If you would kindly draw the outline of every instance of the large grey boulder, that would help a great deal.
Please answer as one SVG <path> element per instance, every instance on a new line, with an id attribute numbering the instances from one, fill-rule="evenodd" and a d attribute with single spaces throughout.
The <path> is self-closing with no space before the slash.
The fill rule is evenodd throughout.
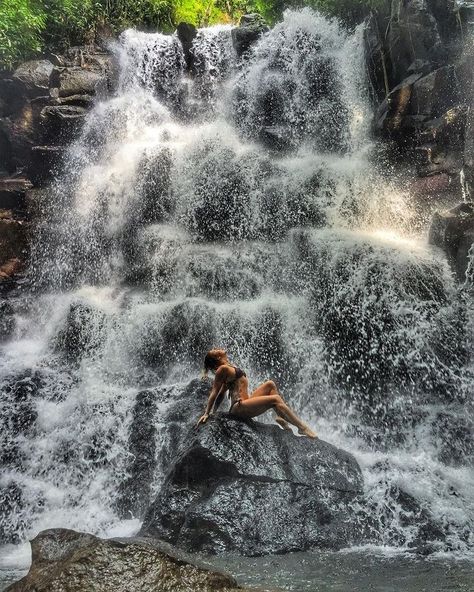
<path id="1" fill-rule="evenodd" d="M 189 432 L 159 495 L 146 514 L 141 534 L 161 538 L 186 550 L 201 551 L 212 553 L 237 552 L 247 555 L 290 552 L 315 547 L 338 549 L 359 540 L 360 533 L 350 504 L 362 490 L 362 478 L 360 468 L 352 455 L 326 442 L 298 437 L 276 427 L 252 421 L 245 422 L 227 415 L 213 416 L 207 424 Z"/>
<path id="2" fill-rule="evenodd" d="M 175 552 L 164 545 L 151 545 L 137 539 L 107 540 L 101 539 L 89 534 L 63 529 L 51 529 L 42 532 L 31 541 L 32 555 L 32 565 L 27 575 L 19 581 L 9 586 L 5 592 L 171 592 L 210 592 L 216 590 L 227 592 L 241 590 L 234 579 L 229 576 L 192 565 Z"/>

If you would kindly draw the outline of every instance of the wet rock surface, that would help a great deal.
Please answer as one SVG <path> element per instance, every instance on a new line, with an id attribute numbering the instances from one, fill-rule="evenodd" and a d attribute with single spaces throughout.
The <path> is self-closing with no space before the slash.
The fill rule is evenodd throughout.
<path id="1" fill-rule="evenodd" d="M 128 468 L 128 478 L 120 485 L 117 505 L 119 513 L 123 516 L 143 517 L 152 500 L 152 487 L 157 477 L 165 475 L 171 467 L 175 459 L 176 451 L 181 449 L 189 430 L 195 425 L 205 406 L 210 388 L 209 381 L 194 380 L 186 388 L 179 390 L 168 387 L 160 387 L 143 391 L 137 394 L 129 438 L 129 449 L 132 455 L 132 461 Z M 156 441 L 161 443 L 158 451 Z M 164 413 L 159 411 L 164 408 Z"/>
<path id="2" fill-rule="evenodd" d="M 398 151 L 396 157 L 406 164 L 416 162 L 416 176 L 424 177 L 444 173 L 456 178 L 464 166 L 464 174 L 470 179 L 472 175 L 471 143 L 472 131 L 466 117 L 470 109 L 471 93 L 465 91 L 473 85 L 472 68 L 466 66 L 472 62 L 472 50 L 466 42 L 468 38 L 469 18 L 454 2 L 437 2 L 430 0 L 397 1 L 381 4 L 376 12 L 368 19 L 365 31 L 366 56 L 375 105 L 378 109 L 375 122 L 379 135 L 394 142 Z"/>
<path id="3" fill-rule="evenodd" d="M 435 213 L 432 220 L 429 236 L 429 243 L 441 248 L 445 252 L 452 267 L 460 281 L 465 281 L 468 268 L 471 263 L 471 253 L 474 242 L 474 204 L 471 202 L 465 202 L 447 211 Z"/>
<path id="4" fill-rule="evenodd" d="M 28 250 L 28 223 L 15 210 L 5 209 L 0 209 L 0 290 L 3 291 L 24 268 Z"/>
<path id="5" fill-rule="evenodd" d="M 15 281 L 20 278 L 28 257 L 25 248 L 27 241 L 23 235 L 29 215 L 26 193 L 34 186 L 46 186 L 57 176 L 63 163 L 67 147 L 79 135 L 86 113 L 91 109 L 95 96 L 108 92 L 114 83 L 114 68 L 110 54 L 96 46 L 70 48 L 64 55 L 53 56 L 49 59 L 30 60 L 21 64 L 12 72 L 2 72 L 0 77 L 0 282 L 2 290 L 15 287 Z M 13 220 L 9 221 L 2 213 L 2 208 L 14 211 Z"/>
<path id="6" fill-rule="evenodd" d="M 232 30 L 232 35 L 233 45 L 238 56 L 242 56 L 269 28 L 264 19 L 258 14 L 248 14 L 242 16 L 239 26 Z"/>
<path id="7" fill-rule="evenodd" d="M 188 69 L 192 70 L 194 63 L 194 56 L 192 52 L 192 47 L 193 41 L 197 34 L 197 30 L 195 26 L 190 23 L 182 22 L 177 25 L 177 34 L 180 41 L 183 47 L 185 61 Z"/>
<path id="8" fill-rule="evenodd" d="M 227 592 L 242 590 L 232 577 L 192 565 L 175 553 L 171 554 L 169 548 L 163 545 L 151 545 L 138 539 L 104 540 L 89 534 L 63 529 L 50 529 L 42 532 L 31 541 L 32 555 L 32 565 L 29 572 L 24 578 L 8 587 L 8 592 L 99 592 L 163 592 L 167 591 L 184 592 L 191 590 L 198 592 L 210 592 L 216 590 Z"/>
<path id="9" fill-rule="evenodd" d="M 184 549 L 211 553 L 238 552 L 247 555 L 289 552 L 313 547 L 340 548 L 358 540 L 359 534 L 349 504 L 361 492 L 362 478 L 358 464 L 350 454 L 322 441 L 299 438 L 278 428 L 251 421 L 245 422 L 226 415 L 213 416 L 206 425 L 190 431 L 159 495 L 146 514 L 141 534 L 161 538 Z"/>

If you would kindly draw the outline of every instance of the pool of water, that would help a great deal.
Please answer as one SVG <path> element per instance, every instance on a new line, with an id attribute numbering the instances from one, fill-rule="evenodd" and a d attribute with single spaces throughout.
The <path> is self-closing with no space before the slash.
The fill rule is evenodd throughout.
<path id="1" fill-rule="evenodd" d="M 21 545 L 6 545 L 0 546 L 0 591 L 2 591 L 8 586 L 22 577 L 27 573 L 31 562 L 31 553 L 29 543 Z"/>
<path id="2" fill-rule="evenodd" d="M 209 564 L 229 572 L 236 577 L 240 585 L 259 586 L 299 592 L 470 592 L 474 592 L 474 562 L 467 560 L 456 560 L 445 558 L 430 559 L 409 557 L 388 552 L 375 554 L 365 551 L 340 553 L 320 552 L 308 552 L 258 558 L 222 558 L 207 560 Z"/>

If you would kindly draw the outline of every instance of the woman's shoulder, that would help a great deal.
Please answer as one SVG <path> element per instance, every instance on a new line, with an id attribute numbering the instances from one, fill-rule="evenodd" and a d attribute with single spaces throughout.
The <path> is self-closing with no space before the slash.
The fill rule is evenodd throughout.
<path id="1" fill-rule="evenodd" d="M 219 378 L 224 379 L 229 377 L 233 377 L 235 373 L 235 368 L 229 364 L 222 364 L 216 371 L 215 376 Z"/>

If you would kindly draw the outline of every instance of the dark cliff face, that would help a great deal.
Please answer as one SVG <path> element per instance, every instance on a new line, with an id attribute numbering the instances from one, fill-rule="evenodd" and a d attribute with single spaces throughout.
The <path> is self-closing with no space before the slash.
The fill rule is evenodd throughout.
<path id="1" fill-rule="evenodd" d="M 467 153 L 470 133 L 469 111 L 471 106 L 472 70 L 468 65 L 472 60 L 468 19 L 454 1 L 440 2 L 433 0 L 410 0 L 403 2 L 395 0 L 368 19 L 365 34 L 366 58 L 376 112 L 375 125 L 378 132 L 383 138 L 393 141 L 398 148 L 400 157 L 408 164 L 415 159 L 417 175 L 424 177 L 443 174 L 455 177 L 463 167 L 470 167 Z"/>
<path id="2" fill-rule="evenodd" d="M 473 102 L 474 92 L 472 34 L 472 8 L 454 1 L 424 0 L 395 0 L 384 5 L 366 21 L 365 42 L 367 70 L 372 92 L 375 132 L 388 148 L 390 166 L 400 169 L 402 177 L 408 178 L 415 201 L 433 201 L 438 207 L 455 206 L 463 195 L 470 194 L 474 180 L 473 119 Z M 432 241 L 444 249 L 459 280 L 464 282 L 468 261 L 468 251 L 473 243 L 472 222 L 470 230 L 464 233 L 462 248 L 453 255 L 453 247 L 445 245 L 443 240 Z"/>
<path id="3" fill-rule="evenodd" d="M 65 55 L 28 61 L 19 65 L 15 71 L 0 76 L 0 294 L 15 287 L 15 281 L 20 278 L 28 259 L 30 228 L 42 215 L 42 188 L 48 185 L 60 173 L 67 146 L 77 138 L 95 98 L 109 92 L 114 84 L 114 66 L 108 53 L 94 46 L 71 48 Z"/>

